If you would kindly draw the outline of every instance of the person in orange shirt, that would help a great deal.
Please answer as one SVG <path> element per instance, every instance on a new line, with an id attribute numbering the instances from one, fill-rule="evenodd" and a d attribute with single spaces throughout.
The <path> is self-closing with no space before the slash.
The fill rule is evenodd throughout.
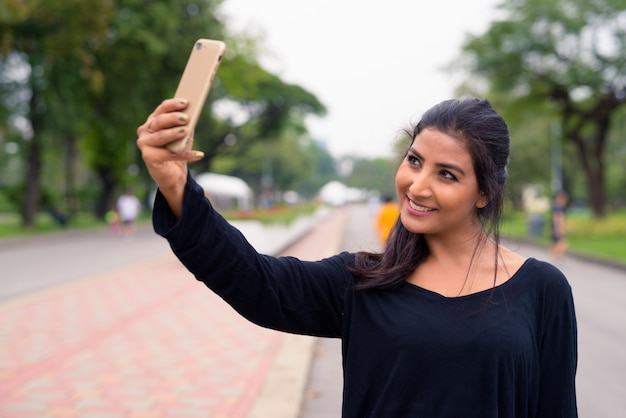
<path id="1" fill-rule="evenodd" d="M 376 216 L 375 225 L 381 243 L 384 245 L 393 226 L 396 222 L 399 215 L 399 209 L 397 205 L 393 200 L 391 196 L 385 196 L 384 202 L 378 211 Z"/>

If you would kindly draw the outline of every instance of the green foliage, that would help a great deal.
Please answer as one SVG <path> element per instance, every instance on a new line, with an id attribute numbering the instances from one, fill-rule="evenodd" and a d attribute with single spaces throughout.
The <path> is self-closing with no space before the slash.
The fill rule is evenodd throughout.
<path id="1" fill-rule="evenodd" d="M 176 0 L 147 2 L 136 0 L 120 0 L 118 6 L 119 13 L 110 22 L 108 42 L 101 44 L 94 52 L 96 64 L 104 76 L 100 88 L 93 90 L 91 99 L 93 111 L 90 125 L 85 137 L 90 165 L 100 178 L 104 190 L 96 209 L 99 216 L 103 216 L 115 197 L 116 185 L 123 185 L 131 180 L 127 178 L 127 171 L 130 164 L 142 165 L 138 160 L 138 154 L 133 140 L 137 126 L 143 122 L 139 117 L 143 117 L 163 99 L 172 95 L 193 44 L 198 37 L 224 39 L 224 30 L 215 13 L 220 1 L 186 1 Z"/>
<path id="2" fill-rule="evenodd" d="M 59 232 L 65 228 L 58 224 L 50 214 L 46 212 L 38 213 L 36 225 L 32 228 L 23 228 L 18 215 L 14 213 L 10 213 L 0 212 L 0 239 L 28 236 Z M 106 227 L 102 220 L 94 218 L 92 213 L 80 212 L 72 222 L 72 229 L 88 229 Z"/>
<path id="3" fill-rule="evenodd" d="M 321 187 L 331 181 L 338 179 L 338 176 L 334 159 L 327 149 L 315 141 L 309 141 L 305 151 L 313 160 L 314 166 L 312 175 L 303 178 L 296 190 L 305 198 L 311 198 L 315 197 Z"/>
<path id="4" fill-rule="evenodd" d="M 395 185 L 395 173 L 399 164 L 399 160 L 384 158 L 376 158 L 374 159 L 354 159 L 352 172 L 345 180 L 346 185 L 350 187 L 359 188 L 378 191 L 381 196 L 388 195 L 395 197 L 396 192 Z"/>
<path id="5" fill-rule="evenodd" d="M 19 145 L 19 152 L 10 157 L 0 155 L 1 167 L 17 166 L 23 173 L 11 182 L 24 185 L 21 203 L 34 217 L 44 188 L 55 191 L 54 200 L 62 199 L 68 210 L 76 211 L 84 207 L 93 208 L 97 217 L 102 217 L 122 188 L 131 184 L 149 184 L 149 178 L 135 145 L 136 128 L 161 100 L 172 96 L 194 41 L 201 37 L 225 40 L 229 46 L 198 127 L 197 148 L 207 152 L 207 158 L 199 165 L 208 170 L 215 155 L 240 153 L 254 142 L 282 136 L 285 129 L 309 113 L 321 115 L 326 110 L 315 96 L 298 86 L 288 84 L 261 68 L 256 59 L 255 41 L 228 32 L 219 11 L 222 0 L 106 0 L 94 3 L 75 0 L 44 1 L 38 0 L 8 0 L 0 5 L 0 141 L 9 139 Z M 239 104 L 249 115 L 246 126 L 233 126 L 228 118 L 222 119 L 213 112 L 213 103 L 225 98 Z M 236 134 L 240 140 L 236 151 L 224 145 L 223 138 L 230 133 Z M 21 129 L 16 128 L 17 119 L 23 120 Z M 81 204 L 81 196 L 91 200 Z M 10 176 L 1 175 L 4 183 Z"/>
<path id="6" fill-rule="evenodd" d="M 278 138 L 255 142 L 245 149 L 243 153 L 238 156 L 235 163 L 228 174 L 243 178 L 256 192 L 257 196 L 264 192 L 283 191 L 297 188 L 301 181 L 314 175 L 315 162 L 314 156 L 304 152 L 298 134 L 289 130 Z"/>
<path id="7" fill-rule="evenodd" d="M 626 113 L 626 109 L 622 108 L 613 119 L 613 124 L 607 146 L 607 170 L 606 174 L 607 182 L 607 200 L 611 205 L 613 209 L 626 206 Z"/>
<path id="8" fill-rule="evenodd" d="M 567 0 L 509 0 L 501 3 L 502 18 L 492 23 L 486 33 L 468 38 L 460 65 L 471 71 L 473 75 L 489 82 L 479 95 L 485 95 L 487 91 L 510 106 L 516 101 L 525 108 L 558 116 L 563 139 L 571 143 L 579 160 L 577 166 L 585 175 L 586 198 L 597 217 L 604 215 L 605 193 L 605 150 L 613 117 L 626 102 L 626 80 L 622 74 L 626 63 L 626 28 L 623 24 L 626 14 L 626 0 L 579 1 Z M 473 91 L 466 86 L 480 84 L 471 79 L 461 91 Z M 523 133 L 529 138 L 532 134 L 532 129 L 526 126 Z M 546 116 L 538 119 L 546 121 Z"/>
<path id="9" fill-rule="evenodd" d="M 527 214 L 522 211 L 505 210 L 500 228 L 500 232 L 502 236 L 519 238 L 522 237 L 527 237 L 529 233 L 528 228 L 528 223 Z"/>
<path id="10" fill-rule="evenodd" d="M 613 237 L 626 237 L 626 213 L 612 213 L 601 219 L 569 215 L 567 219 L 567 226 L 568 236 L 573 239 L 578 238 L 582 239 L 602 237 L 604 238 Z"/>

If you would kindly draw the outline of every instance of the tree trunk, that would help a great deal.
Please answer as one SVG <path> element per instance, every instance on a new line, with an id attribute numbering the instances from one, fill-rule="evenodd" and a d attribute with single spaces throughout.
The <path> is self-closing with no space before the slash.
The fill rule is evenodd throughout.
<path id="1" fill-rule="evenodd" d="M 96 204 L 95 211 L 95 215 L 97 219 L 104 219 L 106 213 L 115 203 L 115 197 L 114 193 L 117 182 L 112 170 L 105 167 L 102 167 L 97 170 L 102 186 L 101 192 Z"/>
<path id="2" fill-rule="evenodd" d="M 606 205 L 605 198 L 605 175 L 604 152 L 610 126 L 611 117 L 619 102 L 609 95 L 599 99 L 593 108 L 587 111 L 575 109 L 569 101 L 564 107 L 563 131 L 565 139 L 571 141 L 575 144 L 582 167 L 585 173 L 587 190 L 587 201 L 595 218 L 604 218 Z"/>
<path id="3" fill-rule="evenodd" d="M 77 144 L 76 138 L 72 135 L 68 134 L 65 139 L 66 146 L 65 149 L 65 198 L 68 217 L 70 221 L 76 216 L 79 209 L 76 194 L 76 162 L 78 157 Z"/>
<path id="4" fill-rule="evenodd" d="M 24 227 L 29 228 L 34 227 L 36 222 L 36 216 L 39 210 L 41 194 L 40 190 L 41 156 L 41 148 L 40 139 L 36 133 L 31 139 L 30 144 L 28 148 L 26 160 L 26 174 L 23 206 L 22 211 L 22 223 Z"/>
<path id="5" fill-rule="evenodd" d="M 587 175 L 588 202 L 595 218 L 602 218 L 605 214 L 605 196 L 604 189 L 605 185 L 603 168 L 594 168 Z"/>
<path id="6" fill-rule="evenodd" d="M 611 123 L 611 116 L 619 104 L 612 95 L 608 95 L 600 100 L 591 113 L 594 127 L 590 149 L 590 154 L 593 159 L 590 165 L 590 170 L 587 174 L 588 200 L 593 213 L 596 218 L 601 218 L 605 216 L 606 201 L 605 200 L 605 165 L 604 154 Z"/>
<path id="7" fill-rule="evenodd" d="M 39 212 L 41 197 L 40 182 L 42 162 L 42 141 L 41 132 L 43 132 L 44 118 L 45 114 L 38 109 L 39 96 L 33 82 L 31 80 L 30 116 L 30 120 L 32 132 L 32 136 L 28 142 L 26 157 L 26 169 L 24 191 L 24 198 L 22 212 L 22 225 L 27 228 L 31 228 L 35 226 L 37 213 Z"/>
<path id="8" fill-rule="evenodd" d="M 576 145 L 578 152 L 578 156 L 585 174 L 587 193 L 587 201 L 593 213 L 594 217 L 599 218 L 603 217 L 605 213 L 605 195 L 604 190 L 605 186 L 604 165 L 602 151 L 602 147 L 591 150 L 581 136 L 577 134 L 572 134 L 566 138 L 570 140 Z"/>

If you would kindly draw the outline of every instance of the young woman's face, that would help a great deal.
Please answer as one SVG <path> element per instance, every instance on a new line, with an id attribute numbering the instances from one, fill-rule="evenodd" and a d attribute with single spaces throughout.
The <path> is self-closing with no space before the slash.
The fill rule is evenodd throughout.
<path id="1" fill-rule="evenodd" d="M 396 173 L 396 187 L 398 199 L 401 209 L 401 220 L 406 229 L 414 233 L 447 235 L 452 234 L 466 235 L 475 233 L 480 227 L 475 209 L 483 207 L 487 204 L 487 199 L 479 189 L 470 154 L 462 141 L 433 129 L 424 129 L 416 138 Z"/>

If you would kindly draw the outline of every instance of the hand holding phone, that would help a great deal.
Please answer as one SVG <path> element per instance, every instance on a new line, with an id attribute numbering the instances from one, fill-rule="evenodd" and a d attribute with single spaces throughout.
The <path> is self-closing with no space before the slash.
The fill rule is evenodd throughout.
<path id="1" fill-rule="evenodd" d="M 200 39 L 195 42 L 175 93 L 175 97 L 187 99 L 189 104 L 184 112 L 188 115 L 189 121 L 187 126 L 189 130 L 189 135 L 181 140 L 174 141 L 166 145 L 166 148 L 175 153 L 179 153 L 185 150 L 196 125 L 222 58 L 225 50 L 225 44 L 221 41 L 206 39 Z"/>

